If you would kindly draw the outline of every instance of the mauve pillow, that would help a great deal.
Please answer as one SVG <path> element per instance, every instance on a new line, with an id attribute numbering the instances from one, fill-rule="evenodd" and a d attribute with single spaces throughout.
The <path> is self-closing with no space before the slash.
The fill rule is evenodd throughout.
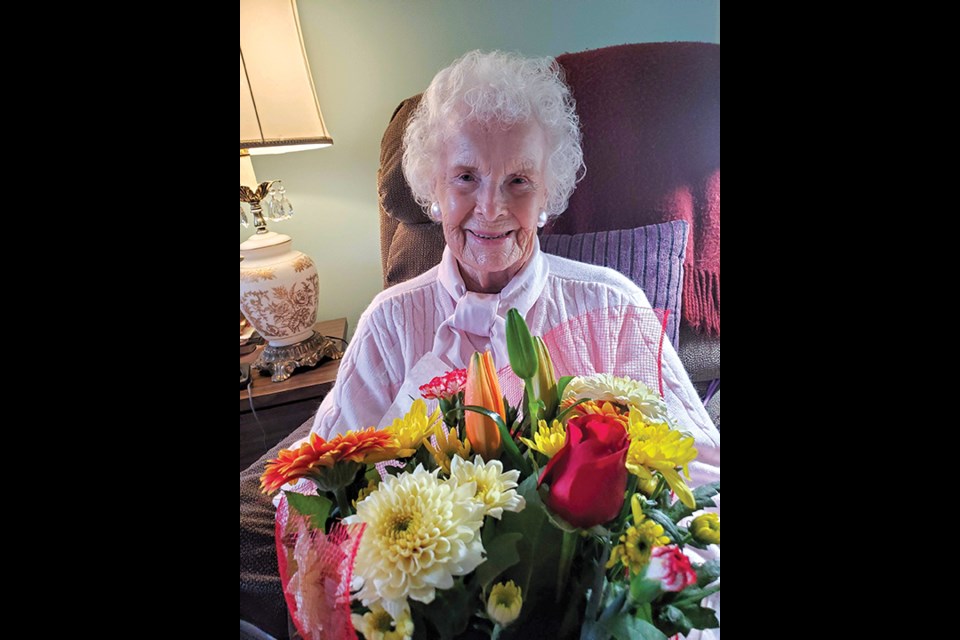
<path id="1" fill-rule="evenodd" d="M 612 268 L 629 278 L 644 291 L 652 307 L 669 310 L 666 333 L 674 347 L 678 346 L 683 277 L 683 265 L 687 244 L 688 222 L 678 220 L 630 229 L 584 233 L 572 235 L 558 234 L 543 235 L 540 239 L 541 249 L 545 252 L 591 264 Z"/>

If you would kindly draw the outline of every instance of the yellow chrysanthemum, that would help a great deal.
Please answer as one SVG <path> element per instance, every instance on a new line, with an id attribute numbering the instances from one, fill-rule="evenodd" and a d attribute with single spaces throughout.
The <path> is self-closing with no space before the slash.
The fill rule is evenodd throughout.
<path id="1" fill-rule="evenodd" d="M 588 415 L 599 415 L 612 417 L 621 423 L 626 430 L 628 426 L 628 418 L 629 408 L 625 406 L 622 410 L 620 406 L 609 401 L 598 402 L 593 400 L 588 401 L 575 406 L 570 412 L 569 417 L 574 417 Z M 576 402 L 576 398 L 570 398 L 561 403 L 561 409 L 571 406 Z"/>
<path id="2" fill-rule="evenodd" d="M 476 486 L 474 499 L 483 505 L 485 510 L 484 515 L 489 515 L 497 519 L 501 519 L 503 511 L 520 512 L 525 508 L 526 500 L 515 491 L 520 472 L 516 469 L 504 473 L 502 461 L 497 460 L 483 461 L 482 456 L 476 455 L 473 462 L 456 457 L 452 460 L 451 467 L 450 482 L 462 485 L 471 483 Z"/>
<path id="3" fill-rule="evenodd" d="M 451 458 L 456 456 L 465 459 L 469 457 L 471 448 L 468 440 L 461 441 L 458 436 L 456 428 L 451 428 L 447 430 L 442 422 L 438 422 L 434 427 L 433 432 L 437 444 L 436 448 L 429 439 L 424 441 L 423 445 L 429 450 L 434 459 L 446 475 L 450 474 Z"/>
<path id="4" fill-rule="evenodd" d="M 642 480 L 647 481 L 653 476 L 653 472 L 659 472 L 681 501 L 691 509 L 695 508 L 695 501 L 692 493 L 676 469 L 681 468 L 684 474 L 689 478 L 688 464 L 696 458 L 697 450 L 694 446 L 694 438 L 671 428 L 668 424 L 647 424 L 640 412 L 630 411 L 628 432 L 631 441 L 626 464 L 628 470 Z"/>
<path id="5" fill-rule="evenodd" d="M 720 544 L 720 519 L 718 514 L 714 513 L 704 513 L 694 518 L 690 524 L 689 529 L 695 540 L 705 544 Z"/>
<path id="6" fill-rule="evenodd" d="M 620 561 L 627 567 L 632 575 L 636 575 L 649 563 L 652 549 L 657 546 L 663 546 L 670 543 L 669 537 L 665 536 L 663 527 L 652 520 L 646 518 L 640 507 L 640 499 L 638 494 L 634 494 L 631 499 L 631 506 L 634 518 L 634 524 L 619 538 L 620 544 L 612 549 L 611 556 L 606 566 L 610 568 Z"/>
<path id="7" fill-rule="evenodd" d="M 652 390 L 642 382 L 633 380 L 629 377 L 619 377 L 603 373 L 586 376 L 579 376 L 571 380 L 564 391 L 563 401 L 569 398 L 590 398 L 597 401 L 608 401 L 620 404 L 627 408 L 636 409 L 643 413 L 647 421 L 653 423 L 662 423 L 667 421 L 667 409 L 665 403 L 658 393 Z"/>
<path id="8" fill-rule="evenodd" d="M 564 425 L 555 419 L 549 428 L 544 420 L 538 420 L 538 430 L 533 433 L 534 441 L 521 437 L 521 441 L 531 448 L 551 458 L 563 447 L 566 441 L 566 429 Z"/>
<path id="9" fill-rule="evenodd" d="M 352 613 L 351 618 L 355 630 L 362 634 L 366 640 L 411 640 L 414 632 L 414 627 L 408 603 L 405 602 L 399 614 L 396 619 L 378 603 L 373 604 L 370 611 L 362 615 Z"/>
<path id="10" fill-rule="evenodd" d="M 383 430 L 394 436 L 403 452 L 397 457 L 407 457 L 413 454 L 420 447 L 422 442 L 428 437 L 434 426 L 440 419 L 441 415 L 438 407 L 428 418 L 426 404 L 422 399 L 416 399 L 407 414 L 402 418 L 394 419 L 391 425 L 387 426 Z"/>
<path id="11" fill-rule="evenodd" d="M 459 484 L 438 480 L 439 469 L 429 472 L 419 465 L 414 471 L 388 477 L 381 482 L 377 490 L 357 505 L 357 514 L 344 519 L 345 524 L 363 523 L 367 525 L 356 553 L 354 575 L 362 581 L 362 586 L 355 596 L 367 607 L 378 601 L 387 611 L 393 611 L 398 603 L 410 598 L 425 603 L 433 602 L 437 589 L 449 589 L 454 585 L 453 576 L 467 575 L 483 562 L 484 551 L 480 534 L 485 507 L 474 499 L 476 484 Z"/>
<path id="12" fill-rule="evenodd" d="M 491 590 L 486 609 L 489 617 L 502 627 L 505 627 L 516 620 L 520 613 L 523 601 L 522 596 L 522 589 L 511 580 L 506 583 L 496 583 Z"/>

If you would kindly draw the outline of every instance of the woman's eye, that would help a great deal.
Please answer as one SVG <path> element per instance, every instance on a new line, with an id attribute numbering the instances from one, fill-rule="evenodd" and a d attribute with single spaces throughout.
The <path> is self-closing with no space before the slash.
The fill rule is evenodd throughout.
<path id="1" fill-rule="evenodd" d="M 457 178 L 462 181 L 469 182 L 473 180 L 473 176 L 469 174 L 462 174 Z"/>
<path id="2" fill-rule="evenodd" d="M 524 185 L 528 183 L 527 179 L 520 177 L 516 177 L 512 179 L 511 183 L 513 184 Z"/>

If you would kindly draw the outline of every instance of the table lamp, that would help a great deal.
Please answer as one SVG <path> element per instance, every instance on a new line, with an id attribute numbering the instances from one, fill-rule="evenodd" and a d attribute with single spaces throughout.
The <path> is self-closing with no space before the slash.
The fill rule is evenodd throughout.
<path id="1" fill-rule="evenodd" d="M 282 153 L 322 148 L 333 144 L 323 121 L 302 39 L 296 0 L 240 0 L 240 100 L 241 224 L 247 226 L 252 219 L 257 232 L 240 245 L 240 308 L 245 317 L 268 343 L 252 367 L 270 372 L 275 383 L 287 379 L 297 367 L 314 366 L 324 357 L 337 358 L 342 354 L 332 341 L 314 332 L 320 284 L 314 263 L 307 255 L 293 249 L 290 236 L 267 231 L 267 221 L 287 220 L 294 212 L 280 180 L 257 181 L 249 155 Z M 249 208 L 249 219 L 244 204 Z"/>

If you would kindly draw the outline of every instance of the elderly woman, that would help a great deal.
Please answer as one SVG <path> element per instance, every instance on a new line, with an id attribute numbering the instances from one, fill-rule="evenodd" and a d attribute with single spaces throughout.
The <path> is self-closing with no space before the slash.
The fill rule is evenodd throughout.
<path id="1" fill-rule="evenodd" d="M 337 385 L 322 403 L 312 429 L 327 439 L 338 432 L 386 423 L 409 408 L 410 397 L 418 397 L 417 386 L 451 368 L 465 368 L 473 351 L 491 350 L 497 367 L 506 367 L 505 318 L 509 308 L 518 308 L 534 335 L 543 335 L 567 320 L 602 309 L 650 306 L 642 290 L 618 272 L 541 253 L 536 229 L 564 211 L 583 167 L 579 125 L 572 97 L 553 58 L 529 59 L 508 53 L 472 51 L 435 76 L 406 128 L 402 169 L 416 199 L 443 228 L 446 245 L 440 264 L 415 278 L 381 292 L 361 316 L 356 333 L 341 363 Z M 707 448 L 719 446 L 719 437 L 669 341 L 664 341 L 662 360 L 663 391 L 670 413 Z M 718 474 L 714 467 L 699 481 L 707 481 Z"/>
<path id="2" fill-rule="evenodd" d="M 435 76 L 407 127 L 404 139 L 403 171 L 415 197 L 434 220 L 442 226 L 446 244 L 440 264 L 417 277 L 381 292 L 362 315 L 353 339 L 341 362 L 337 383 L 318 410 L 311 430 L 326 438 L 348 430 L 382 425 L 403 414 L 423 383 L 452 368 L 464 368 L 475 351 L 491 350 L 498 368 L 508 367 L 504 322 L 509 308 L 518 309 L 534 335 L 543 335 L 573 320 L 598 311 L 650 307 L 644 292 L 618 272 L 541 253 L 536 230 L 564 211 L 583 167 L 579 125 L 572 97 L 553 58 L 527 59 L 514 54 L 469 52 Z M 719 478 L 719 434 L 707 414 L 669 341 L 663 341 L 662 364 L 663 391 L 670 414 L 696 438 L 701 457 L 690 465 L 693 486 Z M 606 371 L 610 363 L 582 362 L 583 368 L 558 374 Z M 616 340 L 616 335 L 587 337 L 593 341 Z M 264 582 L 264 593 L 280 587 Z M 625 361 L 633 356 L 623 349 Z"/>

